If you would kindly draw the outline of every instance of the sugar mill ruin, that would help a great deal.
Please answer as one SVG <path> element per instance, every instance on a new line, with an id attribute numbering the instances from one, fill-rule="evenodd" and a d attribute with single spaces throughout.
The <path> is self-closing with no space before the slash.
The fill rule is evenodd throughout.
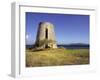
<path id="1" fill-rule="evenodd" d="M 36 39 L 35 46 L 37 48 L 44 48 L 42 49 L 47 48 L 57 48 L 56 37 L 55 39 L 54 25 L 52 23 L 48 22 L 40 22 L 38 28 Z"/>

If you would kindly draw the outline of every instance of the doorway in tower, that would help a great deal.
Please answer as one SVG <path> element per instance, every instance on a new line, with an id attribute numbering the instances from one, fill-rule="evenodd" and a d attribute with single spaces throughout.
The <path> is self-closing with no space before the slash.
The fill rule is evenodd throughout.
<path id="1" fill-rule="evenodd" d="M 45 39 L 48 40 L 48 29 L 46 27 L 45 32 Z M 45 48 L 48 48 L 48 43 L 46 43 Z"/>

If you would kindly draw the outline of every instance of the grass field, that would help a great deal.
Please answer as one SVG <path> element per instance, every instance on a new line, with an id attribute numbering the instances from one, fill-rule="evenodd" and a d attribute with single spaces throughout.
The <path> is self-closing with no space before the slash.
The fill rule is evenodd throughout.
<path id="1" fill-rule="evenodd" d="M 40 51 L 38 51 L 26 50 L 26 67 L 30 67 L 43 66 L 49 66 L 64 65 L 74 65 L 85 64 L 89 64 L 89 49 L 68 49 L 58 48 L 56 49 L 47 49 Z"/>

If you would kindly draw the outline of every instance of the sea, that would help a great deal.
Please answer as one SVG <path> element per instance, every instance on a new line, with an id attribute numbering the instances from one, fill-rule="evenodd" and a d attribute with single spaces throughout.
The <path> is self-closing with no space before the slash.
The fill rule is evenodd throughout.
<path id="1" fill-rule="evenodd" d="M 89 49 L 89 44 L 73 44 L 69 45 L 61 44 L 56 46 L 60 48 L 73 49 Z M 34 46 L 32 45 L 26 45 L 26 48 L 34 48 Z"/>

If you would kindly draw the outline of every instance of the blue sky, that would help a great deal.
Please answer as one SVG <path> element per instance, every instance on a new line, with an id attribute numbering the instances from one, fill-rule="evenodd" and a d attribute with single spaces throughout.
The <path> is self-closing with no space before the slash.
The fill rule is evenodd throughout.
<path id="1" fill-rule="evenodd" d="M 47 22 L 51 22 L 54 26 L 55 33 L 56 37 L 57 44 L 64 44 L 79 43 L 84 43 L 89 44 L 89 15 L 81 15 L 77 14 L 79 15 L 71 14 L 55 14 L 51 13 L 53 14 L 49 13 L 40 13 L 26 12 L 26 44 L 34 44 L 34 43 L 36 39 L 37 31 L 39 22 L 45 21 Z"/>

